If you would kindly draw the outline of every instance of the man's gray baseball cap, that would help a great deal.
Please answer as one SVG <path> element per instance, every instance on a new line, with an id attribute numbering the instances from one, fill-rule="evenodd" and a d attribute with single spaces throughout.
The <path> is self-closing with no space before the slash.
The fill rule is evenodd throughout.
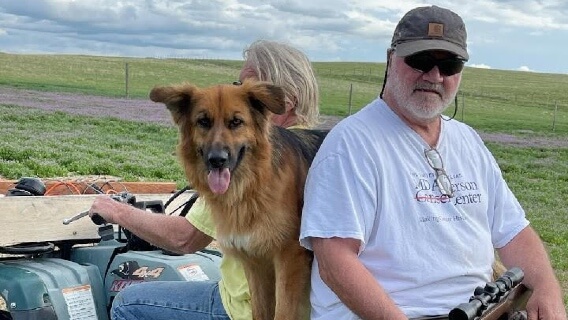
<path id="1" fill-rule="evenodd" d="M 469 59 L 467 48 L 467 34 L 464 22 L 459 15 L 447 9 L 436 6 L 427 6 L 425 7 L 418 7 L 407 12 L 400 20 L 394 32 L 391 43 L 391 47 L 395 49 L 397 56 L 404 57 L 428 50 L 442 50 L 450 52 L 465 60 Z"/>

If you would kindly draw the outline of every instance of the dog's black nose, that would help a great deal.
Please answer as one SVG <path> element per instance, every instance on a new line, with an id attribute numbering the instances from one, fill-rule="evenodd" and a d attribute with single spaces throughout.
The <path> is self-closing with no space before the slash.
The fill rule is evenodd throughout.
<path id="1" fill-rule="evenodd" d="M 229 154 L 227 151 L 223 150 L 212 150 L 208 155 L 208 161 L 212 169 L 213 168 L 217 169 L 219 168 L 223 168 L 227 162 L 229 158 Z"/>

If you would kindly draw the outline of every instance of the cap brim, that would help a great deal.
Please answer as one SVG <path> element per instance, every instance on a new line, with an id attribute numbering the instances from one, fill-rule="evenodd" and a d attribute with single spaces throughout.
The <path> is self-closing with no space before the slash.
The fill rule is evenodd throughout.
<path id="1" fill-rule="evenodd" d="M 450 42 L 444 40 L 430 39 L 422 39 L 424 40 L 419 40 L 404 42 L 397 44 L 395 48 L 395 52 L 397 56 L 404 57 L 412 55 L 423 51 L 434 50 L 441 50 L 450 52 L 455 54 L 463 59 L 468 60 L 469 56 L 466 50 L 457 45 Z"/>

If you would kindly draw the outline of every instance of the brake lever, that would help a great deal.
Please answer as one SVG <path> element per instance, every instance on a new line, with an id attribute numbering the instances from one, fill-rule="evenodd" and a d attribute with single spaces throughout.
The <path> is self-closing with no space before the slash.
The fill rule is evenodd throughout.
<path id="1" fill-rule="evenodd" d="M 81 212 L 69 218 L 67 218 L 63 219 L 63 224 L 66 225 L 70 224 L 72 222 L 89 215 L 89 211 L 87 210 L 82 212 Z M 97 225 L 101 225 L 106 223 L 106 221 L 100 215 L 96 214 L 94 214 L 91 218 L 92 221 Z"/>
<path id="2" fill-rule="evenodd" d="M 79 213 L 69 218 L 67 218 L 63 219 L 63 224 L 66 225 L 70 224 L 70 223 L 86 216 L 90 213 L 89 212 L 88 210 Z"/>

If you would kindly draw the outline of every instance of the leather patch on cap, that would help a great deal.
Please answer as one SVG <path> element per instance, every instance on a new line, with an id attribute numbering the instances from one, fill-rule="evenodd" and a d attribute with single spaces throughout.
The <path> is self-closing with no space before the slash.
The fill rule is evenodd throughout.
<path id="1" fill-rule="evenodd" d="M 428 28 L 428 36 L 435 37 L 443 37 L 444 35 L 444 25 L 439 23 L 429 23 Z"/>

